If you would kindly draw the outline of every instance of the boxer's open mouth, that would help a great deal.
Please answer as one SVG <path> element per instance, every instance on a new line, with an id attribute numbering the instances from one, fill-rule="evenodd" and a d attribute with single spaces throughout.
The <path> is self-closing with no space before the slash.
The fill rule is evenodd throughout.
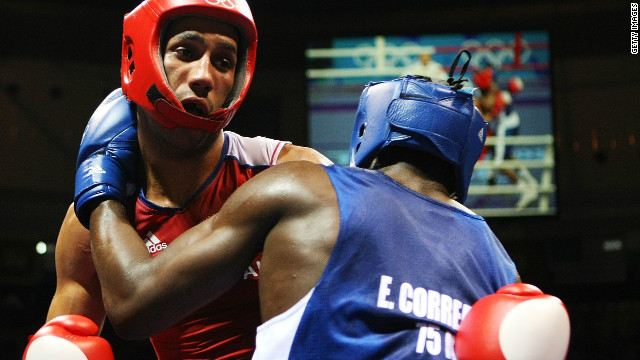
<path id="1" fill-rule="evenodd" d="M 186 112 L 196 116 L 203 117 L 208 116 L 211 111 L 206 101 L 202 99 L 198 98 L 188 98 L 182 100 L 182 105 Z"/>
<path id="2" fill-rule="evenodd" d="M 184 109 L 189 113 L 196 116 L 202 117 L 206 116 L 206 114 L 197 104 L 193 103 L 188 103 L 183 105 Z"/>

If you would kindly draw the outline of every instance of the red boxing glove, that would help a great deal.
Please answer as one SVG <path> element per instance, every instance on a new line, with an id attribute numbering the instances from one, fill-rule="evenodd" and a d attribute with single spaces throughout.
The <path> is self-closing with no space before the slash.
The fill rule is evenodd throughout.
<path id="1" fill-rule="evenodd" d="M 514 76 L 508 80 L 508 87 L 509 91 L 513 94 L 517 93 L 523 90 L 523 82 L 520 77 Z"/>
<path id="2" fill-rule="evenodd" d="M 83 316 L 77 315 L 63 315 L 55 318 L 48 322 L 31 337 L 23 356 L 23 360 L 62 359 L 67 360 L 113 360 L 114 356 L 110 345 L 105 339 L 98 336 L 99 328 L 93 321 Z"/>
<path id="3" fill-rule="evenodd" d="M 570 325 L 568 313 L 562 301 L 556 297 L 545 294 L 533 285 L 518 283 L 505 286 L 493 294 L 483 297 L 473 305 L 462 321 L 455 342 L 455 350 L 458 360 L 486 360 L 537 359 L 543 360 L 565 359 L 568 350 L 570 334 Z"/>

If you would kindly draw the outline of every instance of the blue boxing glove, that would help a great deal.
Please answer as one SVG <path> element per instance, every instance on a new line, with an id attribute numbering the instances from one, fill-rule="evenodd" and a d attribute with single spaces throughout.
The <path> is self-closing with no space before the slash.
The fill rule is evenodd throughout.
<path id="1" fill-rule="evenodd" d="M 75 191 L 75 213 L 81 223 L 88 229 L 91 213 L 100 202 L 110 198 L 118 199 L 124 203 L 127 196 L 134 194 L 139 150 L 137 135 L 135 104 L 128 102 L 120 89 L 116 89 L 101 103 L 91 117 L 83 135 L 76 164 Z"/>

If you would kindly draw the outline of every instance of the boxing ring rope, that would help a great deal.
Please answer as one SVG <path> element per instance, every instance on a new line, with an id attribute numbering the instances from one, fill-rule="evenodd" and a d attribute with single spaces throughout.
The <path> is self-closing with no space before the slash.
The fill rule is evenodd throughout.
<path id="1" fill-rule="evenodd" d="M 500 140 L 506 145 L 531 146 L 544 145 L 544 157 L 541 159 L 507 159 L 503 160 L 498 163 L 493 159 L 485 160 L 479 160 L 476 164 L 474 170 L 482 169 L 487 170 L 509 169 L 516 170 L 523 168 L 528 169 L 538 168 L 543 170 L 539 180 L 538 193 L 539 195 L 537 208 L 531 208 L 519 210 L 524 214 L 528 213 L 532 215 L 547 214 L 553 209 L 550 206 L 550 196 L 554 194 L 556 190 L 556 186 L 553 182 L 553 170 L 555 166 L 553 140 L 553 135 L 533 135 L 521 136 L 508 136 Z M 515 184 L 506 184 L 502 185 L 470 185 L 468 195 L 495 195 L 508 194 L 517 195 L 523 191 Z M 514 210 L 511 208 L 494 208 L 490 209 L 479 209 L 477 212 L 484 216 L 489 215 L 494 215 Z M 496 146 L 497 136 L 488 136 L 485 145 L 491 147 Z"/>
<path id="2" fill-rule="evenodd" d="M 447 53 L 456 54 L 463 48 L 471 50 L 476 53 L 490 52 L 498 50 L 507 51 L 513 51 L 513 46 L 509 44 L 494 44 L 490 46 L 480 46 L 476 44 L 467 46 L 423 46 L 415 44 L 394 45 L 387 43 L 384 36 L 374 36 L 374 46 L 360 46 L 340 48 L 308 48 L 305 54 L 308 59 L 329 59 L 350 58 L 356 60 L 360 60 L 364 63 L 354 67 L 340 68 L 311 68 L 306 71 L 307 78 L 314 79 L 385 77 L 383 76 L 394 77 L 403 75 L 404 69 L 409 65 L 408 61 L 412 56 L 416 56 L 431 48 L 435 48 L 438 54 Z M 541 70 L 548 69 L 549 63 L 525 63 L 517 65 L 519 70 Z M 547 47 L 547 43 L 527 43 L 526 48 L 530 50 Z M 511 65 L 501 64 L 507 71 Z M 443 63 L 445 70 L 450 70 L 447 65 Z M 479 60 L 472 58 L 472 64 Z"/>

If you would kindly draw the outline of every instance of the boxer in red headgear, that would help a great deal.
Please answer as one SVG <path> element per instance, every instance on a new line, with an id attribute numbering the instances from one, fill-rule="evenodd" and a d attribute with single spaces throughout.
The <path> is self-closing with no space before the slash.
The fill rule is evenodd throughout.
<path id="1" fill-rule="evenodd" d="M 95 203 L 104 198 L 117 198 L 126 203 L 135 227 L 129 225 L 153 257 L 171 245 L 174 238 L 215 213 L 237 187 L 271 165 L 291 160 L 306 160 L 323 163 L 331 162 L 314 150 L 263 137 L 249 138 L 224 130 L 244 99 L 251 81 L 256 56 L 257 34 L 249 7 L 245 0 L 147 0 L 125 16 L 122 55 L 122 89 L 117 89 L 96 109 L 83 135 L 77 163 L 75 206 L 69 209 L 59 235 L 56 250 L 57 287 L 46 320 L 73 313 L 81 317 L 65 318 L 64 327 L 58 321 L 44 327 L 61 329 L 46 335 L 59 334 L 65 341 L 94 342 L 102 349 L 105 343 L 98 337 L 107 309 L 111 323 L 122 338 L 151 338 L 159 359 L 207 358 L 249 359 L 254 349 L 255 328 L 260 322 L 257 292 L 260 258 L 258 252 L 253 263 L 248 265 L 245 275 L 228 293 L 184 319 L 163 311 L 163 306 L 121 307 L 116 297 L 103 297 L 92 259 L 88 229 L 91 225 L 90 213 Z M 37 360 L 37 354 L 56 354 L 56 349 L 34 352 L 31 344 L 24 357 Z M 75 322 L 96 323 L 97 327 L 77 326 Z M 57 343 L 38 340 L 38 344 Z"/>
<path id="2" fill-rule="evenodd" d="M 152 114 L 155 120 L 168 127 L 180 126 L 217 132 L 228 124 L 244 99 L 252 79 L 255 64 L 257 43 L 257 32 L 249 6 L 244 0 L 170 0 L 160 1 L 145 1 L 125 17 L 124 22 L 121 69 L 122 81 L 122 92 L 131 100 Z M 165 70 L 161 61 L 163 48 L 160 42 L 166 25 L 171 19 L 190 14 L 198 14 L 204 17 L 214 18 L 233 25 L 239 33 L 238 56 L 233 89 L 226 100 L 224 107 L 208 114 L 192 115 L 186 111 L 166 79 Z"/>
<path id="3" fill-rule="evenodd" d="M 495 145 L 485 149 L 483 153 L 483 159 L 486 154 L 490 154 L 494 167 L 516 185 L 521 195 L 514 207 L 518 210 L 523 210 L 538 198 L 538 181 L 524 165 L 520 165 L 517 169 L 506 168 L 502 165 L 504 160 L 516 159 L 513 150 L 513 145 L 507 145 L 506 138 L 512 136 L 518 135 L 521 121 L 520 117 L 513 104 L 513 96 L 523 90 L 523 80 L 517 76 L 513 76 L 508 80 L 506 90 L 501 89 L 495 79 L 494 69 L 488 66 L 474 74 L 473 81 L 479 90 L 476 105 L 480 110 L 484 118 L 489 124 L 488 133 L 495 138 Z M 497 173 L 491 170 L 488 176 L 488 184 L 495 184 Z"/>

